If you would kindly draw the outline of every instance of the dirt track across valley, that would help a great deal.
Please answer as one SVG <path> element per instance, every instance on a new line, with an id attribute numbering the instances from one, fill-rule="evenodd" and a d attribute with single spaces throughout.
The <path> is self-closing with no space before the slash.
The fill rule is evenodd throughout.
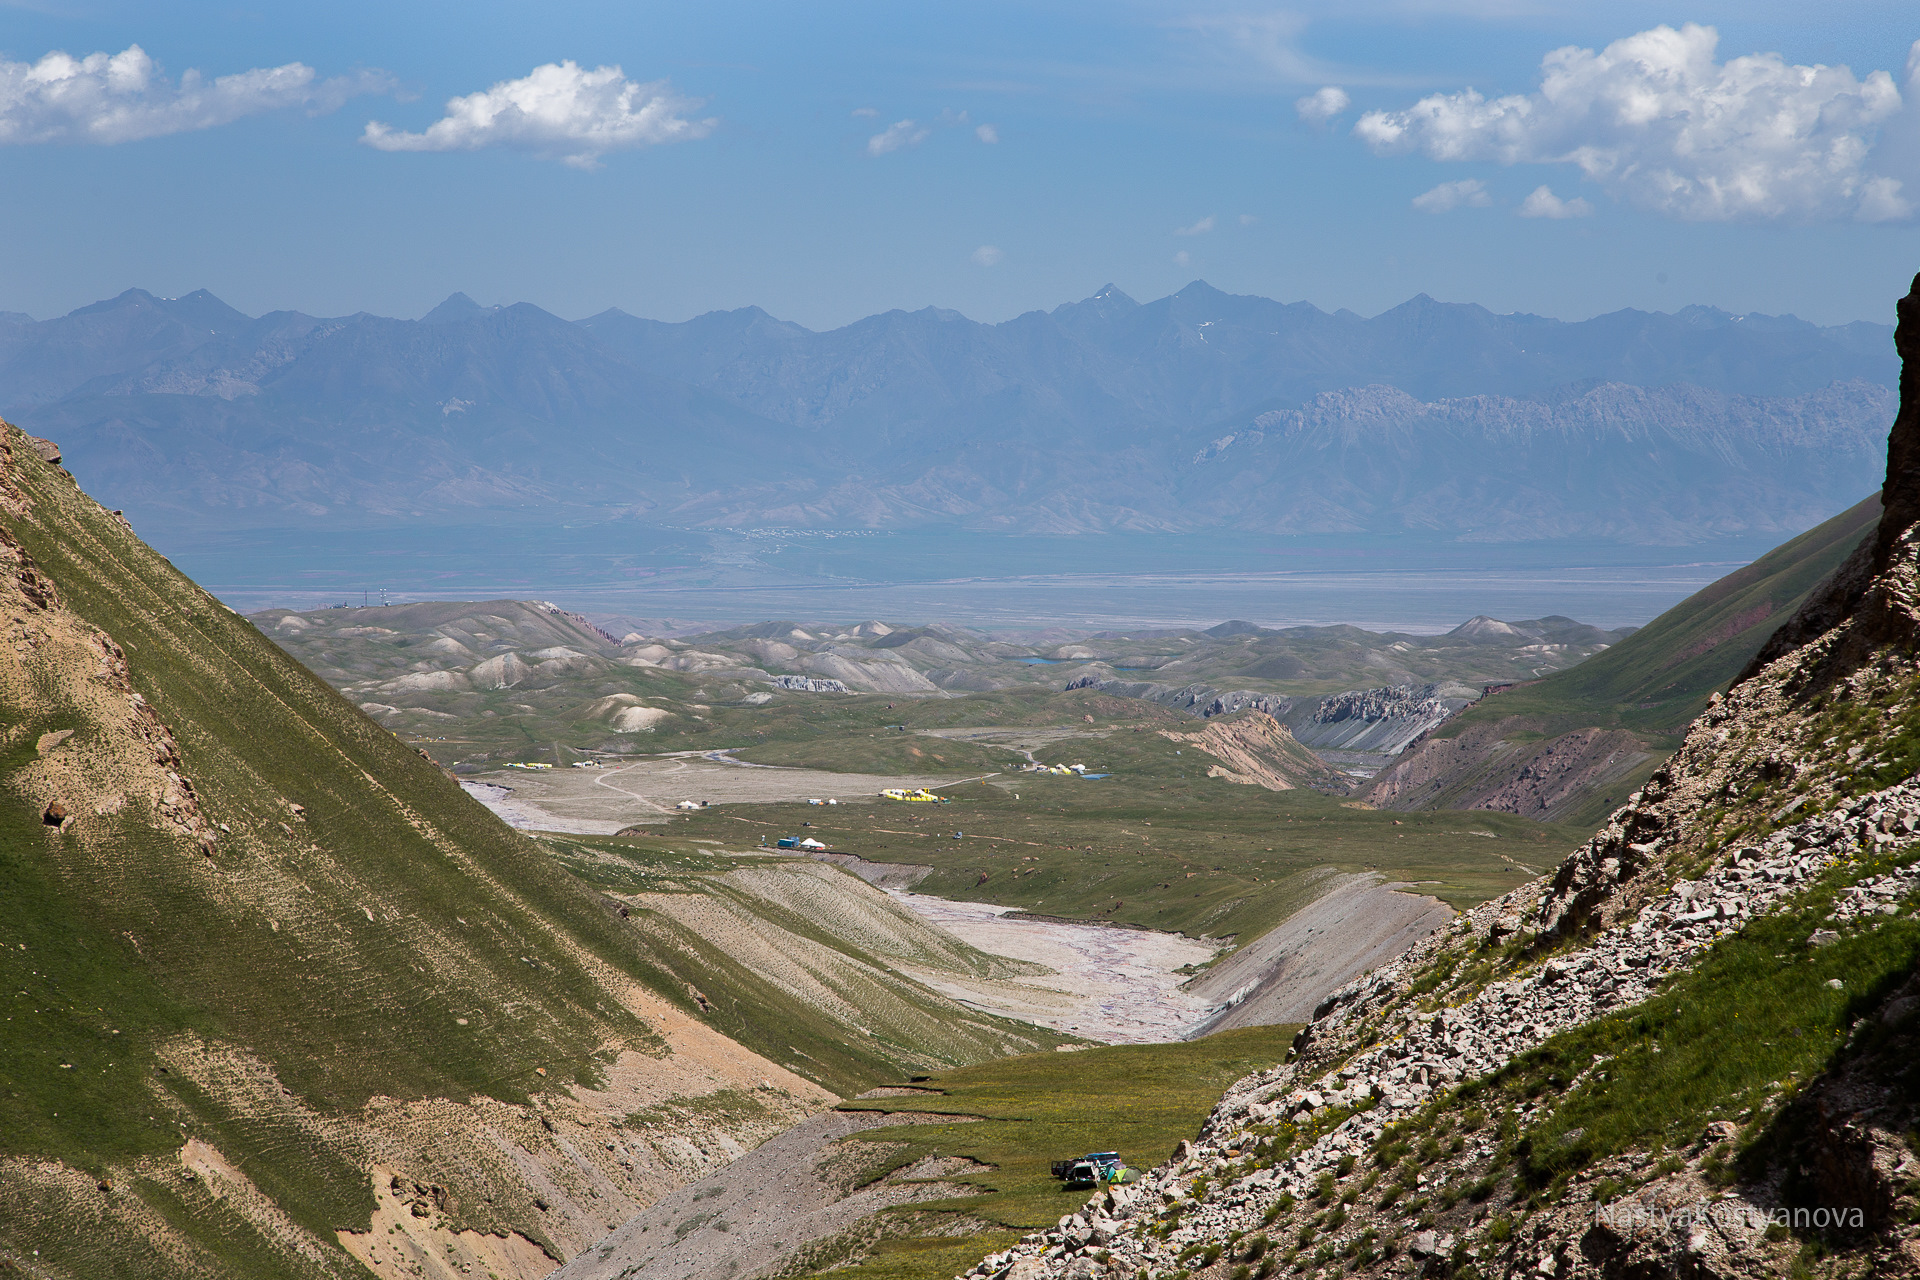
<path id="1" fill-rule="evenodd" d="M 630 825 L 668 822 L 681 801 L 721 804 L 792 802 L 812 798 L 870 802 L 885 788 L 939 788 L 974 779 L 929 775 L 874 775 L 755 765 L 731 759 L 724 752 L 685 752 L 592 769 L 503 770 L 463 780 L 463 787 L 516 828 L 611 835 Z"/>

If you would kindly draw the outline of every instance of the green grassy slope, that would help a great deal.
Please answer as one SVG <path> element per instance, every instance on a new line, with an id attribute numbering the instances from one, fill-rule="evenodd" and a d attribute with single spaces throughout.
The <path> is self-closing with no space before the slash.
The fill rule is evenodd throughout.
<path id="1" fill-rule="evenodd" d="M 916 1084 L 930 1093 L 846 1104 L 851 1108 L 974 1116 L 981 1120 L 949 1124 L 922 1124 L 866 1130 L 843 1145 L 870 1153 L 867 1178 L 876 1178 L 929 1156 L 960 1157 L 986 1167 L 954 1174 L 951 1180 L 976 1189 L 975 1193 L 888 1212 L 842 1240 L 822 1242 L 811 1261 L 816 1269 L 831 1269 L 850 1253 L 862 1258 L 851 1274 L 875 1280 L 937 1280 L 960 1272 L 984 1255 L 1077 1210 L 1089 1195 L 1051 1178 L 1050 1162 L 1100 1150 L 1118 1150 L 1129 1163 L 1145 1170 L 1167 1159 L 1180 1140 L 1194 1137 L 1225 1085 L 1283 1060 L 1297 1027 L 1286 1025 L 1237 1030 L 1178 1044 L 1113 1046 L 1076 1053 L 1020 1056 L 923 1079 Z"/>
<path id="2" fill-rule="evenodd" d="M 1711 693 L 1727 684 L 1824 576 L 1836 568 L 1879 521 L 1880 503 L 1877 494 L 1692 595 L 1626 639 L 1573 668 L 1497 694 L 1461 713 L 1434 733 L 1439 737 L 1454 737 L 1474 725 L 1509 716 L 1537 717 L 1541 733 L 1551 734 L 1588 726 L 1626 728 L 1673 745 L 1681 731 L 1703 710 Z"/>
<path id="3" fill-rule="evenodd" d="M 111 982 L 146 992 L 149 1027 L 122 1028 L 120 1073 L 141 1073 L 149 1037 L 187 1029 L 257 1046 L 298 1094 L 323 1107 L 357 1107 L 376 1092 L 477 1091 L 523 1098 L 535 1063 L 581 1062 L 612 1033 L 649 1047 L 655 1039 L 636 1018 L 610 1007 L 586 955 L 666 987 L 621 940 L 613 922 L 526 841 L 503 828 L 433 766 L 381 730 L 135 539 L 66 480 L 15 450 L 32 509 L 6 523 L 78 616 L 116 638 L 129 655 L 134 685 L 174 733 L 208 820 L 233 827 L 204 868 L 169 847 L 179 841 L 123 823 L 92 848 L 67 848 L 16 793 L 4 809 L 12 924 L 40 936 L 51 984 L 107 996 Z M 287 905 L 285 927 L 276 929 L 231 887 L 255 875 L 309 895 Z M 415 981 L 413 959 L 424 939 L 472 938 L 433 983 Z M 457 1031 L 455 1015 L 523 1000 L 533 1016 Z M 80 1142 L 69 1124 L 44 1124 L 52 1154 L 112 1153 Z M 31 708 L 11 708 L 9 743 L 16 755 L 31 752 Z M 88 864 L 111 875 L 111 888 L 76 872 Z M 72 1023 L 55 1038 L 87 1041 L 91 1030 Z M 66 727 L 66 714 L 39 712 L 46 729 Z M 17 1139 L 25 1117 L 8 1117 L 0 1132 Z M 294 835 L 289 801 L 305 808 Z"/>
<path id="4" fill-rule="evenodd" d="M 373 1201 L 365 1162 L 390 1146 L 416 1179 L 443 1187 L 446 1228 L 520 1232 L 558 1248 L 531 1186 L 438 1141 L 379 1131 L 377 1113 L 402 1121 L 407 1103 L 435 1098 L 519 1108 L 572 1084 L 601 1084 L 620 1053 L 664 1060 L 667 1045 L 639 1009 L 703 1020 L 683 969 L 714 985 L 726 975 L 658 948 L 533 842 L 503 826 L 431 762 L 372 722 L 250 625 L 195 586 L 6 428 L 4 529 L 54 586 L 20 567 L 9 653 L 0 656 L 0 977 L 8 1002 L 0 1032 L 0 1256 L 37 1250 L 48 1275 L 358 1274 L 358 1264 L 330 1249 L 336 1227 L 365 1229 Z M 796 1058 L 779 994 L 745 981 L 722 1021 L 741 1038 L 843 1090 L 893 1075 L 899 1059 L 867 1047 Z M 175 1154 L 190 1137 L 217 1147 L 291 1222 L 327 1247 L 308 1255 L 181 1177 Z M 178 757 L 130 732 L 127 695 L 108 690 L 89 627 L 101 628 L 124 649 L 131 685 L 178 743 Z M 171 768 L 184 778 L 212 837 L 208 850 L 166 824 L 160 797 L 133 788 Z M 51 787 L 71 818 L 60 826 L 42 820 Z M 33 1170 L 64 1169 L 54 1195 Z M 42 751 L 46 733 L 74 733 Z M 70 1229 L 91 1213 L 98 1229 Z"/>
<path id="5" fill-rule="evenodd" d="M 1694 594 L 1618 644 L 1572 668 L 1488 695 L 1409 747 L 1360 792 L 1372 802 L 1397 810 L 1442 809 L 1500 810 L 1549 820 L 1589 832 L 1657 769 L 1716 690 L 1726 686 L 1827 575 L 1848 556 L 1879 519 L 1878 497 L 1865 501 Z"/>
<path id="6" fill-rule="evenodd" d="M 799 1074 L 821 1081 L 844 1095 L 862 1091 L 878 1080 L 1052 1046 L 1075 1039 L 1035 1026 L 965 1009 L 890 971 L 879 941 L 854 929 L 834 930 L 835 918 L 815 919 L 774 893 L 754 893 L 729 873 L 777 871 L 780 863 L 760 854 L 739 855 L 664 839 L 545 835 L 539 841 L 558 863 L 587 885 L 628 902 L 634 925 L 658 952 L 673 955 L 674 973 L 701 993 L 710 1006 L 702 1011 L 707 1022 Z M 770 947 L 797 954 L 810 942 L 833 954 L 807 958 L 806 967 L 831 995 L 862 1012 L 857 1030 L 828 1009 L 782 988 L 755 964 Z M 740 906 L 753 925 L 730 936 L 710 924 L 705 932 L 676 917 L 674 899 L 710 897 Z M 956 943 L 959 964 L 946 955 L 914 955 L 912 959 L 962 971 L 999 973 L 1010 963 Z M 850 896 L 852 886 L 828 891 Z M 834 956 L 851 963 L 833 968 Z"/>

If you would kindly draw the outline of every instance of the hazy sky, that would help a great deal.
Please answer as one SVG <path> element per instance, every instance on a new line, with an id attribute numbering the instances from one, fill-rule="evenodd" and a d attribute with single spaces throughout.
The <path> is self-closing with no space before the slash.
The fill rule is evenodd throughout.
<path id="1" fill-rule="evenodd" d="M 0 308 L 47 317 L 136 285 L 167 296 L 206 286 L 242 310 L 418 315 L 455 289 L 486 303 L 525 300 L 574 318 L 612 306 L 669 320 L 750 303 L 818 328 L 889 308 L 938 305 L 991 321 L 1087 295 L 1109 281 L 1144 299 L 1201 277 L 1227 290 L 1373 313 L 1417 294 L 1565 317 L 1697 302 L 1832 321 L 1884 320 L 1920 262 L 1920 81 L 1909 82 L 1920 7 L 1907 3 L 1557 4 L 1510 0 L 1359 0 L 1291 6 L 998 3 L 752 4 L 256 3 L 0 0 Z"/>

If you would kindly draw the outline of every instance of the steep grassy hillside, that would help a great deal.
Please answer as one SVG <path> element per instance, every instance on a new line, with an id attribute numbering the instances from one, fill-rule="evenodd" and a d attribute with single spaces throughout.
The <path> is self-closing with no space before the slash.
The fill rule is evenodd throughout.
<path id="1" fill-rule="evenodd" d="M 1486 807 L 1591 828 L 1678 744 L 1679 736 L 1716 689 L 1724 688 L 1818 584 L 1851 553 L 1880 517 L 1877 494 L 1693 595 L 1619 643 L 1571 669 L 1491 694 L 1435 730 L 1379 775 L 1364 793 L 1371 802 L 1393 809 Z"/>
<path id="2" fill-rule="evenodd" d="M 1671 743 L 1705 707 L 1710 693 L 1725 686 L 1798 606 L 1815 584 L 1829 573 L 1871 532 L 1882 511 L 1878 493 L 1682 601 L 1635 633 L 1577 667 L 1495 695 L 1439 732 L 1448 736 L 1492 715 L 1525 715 L 1540 718 L 1549 731 L 1577 723 L 1629 729 L 1661 737 Z"/>
<path id="3" fill-rule="evenodd" d="M 815 1027 L 806 1040 L 787 994 L 694 954 L 696 934 L 588 889 L 539 844 L 504 827 L 431 761 L 372 722 L 239 617 L 179 575 L 10 426 L 0 438 L 0 616 L 8 629 L 0 679 L 0 972 L 8 997 L 0 1039 L 0 1264 L 54 1277 L 391 1275 L 541 1274 L 637 1207 L 844 1092 L 926 1058 L 872 1045 L 808 1054 L 836 1037 Z M 991 1052 L 961 1045 L 940 1061 Z"/>

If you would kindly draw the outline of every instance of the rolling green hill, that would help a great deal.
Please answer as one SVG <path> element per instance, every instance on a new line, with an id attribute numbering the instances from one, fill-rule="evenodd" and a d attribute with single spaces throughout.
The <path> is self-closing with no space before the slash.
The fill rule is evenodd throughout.
<path id="1" fill-rule="evenodd" d="M 1669 752 L 1715 691 L 1725 687 L 1810 593 L 1873 529 L 1882 509 L 1877 494 L 1694 594 L 1618 644 L 1568 670 L 1494 692 L 1440 726 L 1376 778 L 1366 794 L 1373 803 L 1385 808 L 1488 808 L 1591 827 Z"/>

